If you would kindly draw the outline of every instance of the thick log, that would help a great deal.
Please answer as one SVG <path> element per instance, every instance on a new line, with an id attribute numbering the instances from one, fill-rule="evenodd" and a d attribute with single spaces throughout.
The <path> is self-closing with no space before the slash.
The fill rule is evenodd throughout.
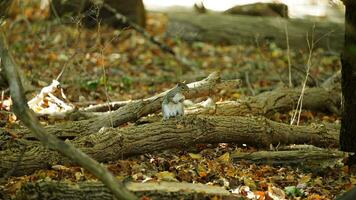
<path id="1" fill-rule="evenodd" d="M 218 102 L 214 107 L 203 108 L 199 107 L 192 107 L 186 109 L 188 115 L 193 114 L 209 114 L 227 116 L 240 116 L 261 115 L 266 117 L 270 117 L 277 112 L 286 112 L 295 108 L 300 94 L 300 88 L 283 88 L 264 93 L 245 99 L 237 101 Z M 94 119 L 106 118 L 107 114 L 95 115 L 89 112 L 86 114 L 85 112 L 79 111 L 79 113 L 71 113 L 74 115 L 79 115 L 79 117 L 89 117 L 89 119 L 80 121 L 69 122 L 54 126 L 49 126 L 48 130 L 54 134 L 64 139 L 72 139 L 84 134 L 91 134 L 105 126 L 100 123 L 106 123 L 99 120 L 94 124 Z M 324 111 L 338 114 L 340 113 L 341 97 L 338 91 L 321 88 L 307 88 L 304 94 L 303 105 L 303 109 L 317 111 Z M 112 109 L 117 108 L 114 106 L 127 106 L 133 103 L 140 103 L 140 101 L 127 101 L 123 102 L 112 102 L 110 105 Z M 83 111 L 96 110 L 104 110 L 108 108 L 105 104 L 91 107 Z M 21 135 L 25 134 L 23 138 L 28 139 L 34 138 L 31 134 L 27 134 L 27 130 L 22 130 L 17 134 Z M 227 82 L 223 82 L 214 86 L 214 89 L 219 89 L 227 85 L 234 86 Z M 123 116 L 116 115 L 112 117 L 113 121 Z M 91 125 L 86 123 L 93 121 Z"/>
<path id="2" fill-rule="evenodd" d="M 253 115 L 262 115 L 268 117 L 268 116 L 277 112 L 283 112 L 293 110 L 296 106 L 299 97 L 301 93 L 301 88 L 281 88 L 275 90 L 262 93 L 258 95 L 235 101 L 218 102 L 214 108 L 202 109 L 196 109 L 196 107 L 188 108 L 188 113 L 203 114 L 230 115 L 238 116 Z M 317 111 L 327 111 L 332 113 L 339 114 L 340 104 L 341 106 L 340 83 L 339 78 L 341 77 L 340 72 L 338 72 L 324 83 L 321 88 L 308 88 L 305 90 L 303 104 L 303 109 Z M 116 110 L 123 106 L 133 102 L 134 101 L 118 101 L 116 102 L 105 103 L 87 107 L 80 110 L 86 112 L 105 112 L 111 110 Z"/>
<path id="3" fill-rule="evenodd" d="M 280 144 L 311 144 L 322 147 L 336 147 L 338 144 L 338 130 L 321 126 L 293 126 L 272 121 L 262 117 L 202 116 L 187 116 L 181 119 L 175 119 L 136 126 L 131 126 L 124 128 L 109 128 L 90 135 L 84 136 L 71 141 L 73 145 L 100 162 L 106 162 L 124 158 L 130 156 L 166 149 L 175 148 L 183 148 L 202 143 L 218 143 L 222 142 L 242 144 L 246 144 L 258 147 L 267 147 L 271 144 L 275 145 Z M 0 152 L 1 161 L 0 170 L 0 175 L 2 175 L 11 169 L 16 166 L 18 170 L 13 175 L 20 175 L 29 174 L 38 169 L 42 169 L 55 164 L 73 164 L 72 162 L 63 158 L 60 154 L 46 149 L 33 143 L 32 145 L 29 144 L 27 149 L 23 156 L 23 162 L 17 163 L 20 152 L 14 151 L 14 149 L 6 149 Z"/>
<path id="4" fill-rule="evenodd" d="M 261 17 L 219 14 L 215 13 L 199 14 L 190 13 L 186 12 L 182 13 L 175 12 L 168 14 L 169 18 L 169 22 L 167 28 L 167 33 L 168 37 L 178 37 L 188 41 L 200 41 L 216 43 L 235 44 L 249 44 L 254 45 L 269 42 L 275 42 L 278 46 L 286 48 L 285 23 L 288 27 L 290 49 L 308 49 L 306 38 L 307 31 L 311 37 L 314 24 L 315 26 L 315 40 L 321 39 L 314 47 L 321 47 L 339 52 L 343 46 L 343 35 L 344 29 L 343 24 L 338 23 L 315 21 L 309 20 L 276 18 L 272 17 Z"/>
<path id="5" fill-rule="evenodd" d="M 277 112 L 284 112 L 292 110 L 295 108 L 301 93 L 301 88 L 283 88 L 267 92 L 262 93 L 256 96 L 248 97 L 247 99 L 236 101 L 223 102 L 217 103 L 215 107 L 203 109 L 190 109 L 195 114 L 210 114 L 230 116 L 262 115 L 268 117 Z M 322 88 L 307 88 L 304 93 L 303 104 L 303 109 L 318 111 L 325 111 L 337 114 L 340 114 L 341 96 L 336 90 L 329 90 Z"/>
<path id="6" fill-rule="evenodd" d="M 15 199 L 20 200 L 41 200 L 49 198 L 53 200 L 70 200 L 74 199 L 83 200 L 112 200 L 113 196 L 108 189 L 99 182 L 92 181 L 77 183 L 60 182 L 52 181 L 38 181 L 33 183 L 25 183 L 17 192 Z M 161 182 L 157 183 L 129 183 L 126 185 L 128 189 L 143 199 L 157 199 L 161 200 L 168 199 L 209 199 L 215 196 L 220 198 L 218 199 L 239 199 L 239 196 L 233 196 L 224 188 L 216 186 L 211 186 L 200 184 L 169 182 Z"/>

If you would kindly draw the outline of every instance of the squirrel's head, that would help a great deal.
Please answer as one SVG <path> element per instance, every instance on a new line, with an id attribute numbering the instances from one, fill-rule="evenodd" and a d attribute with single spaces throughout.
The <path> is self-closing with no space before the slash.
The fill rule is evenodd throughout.
<path id="1" fill-rule="evenodd" d="M 189 87 L 187 86 L 188 85 L 183 82 L 179 82 L 177 85 L 177 88 L 179 88 L 183 91 L 185 91 L 189 90 Z"/>

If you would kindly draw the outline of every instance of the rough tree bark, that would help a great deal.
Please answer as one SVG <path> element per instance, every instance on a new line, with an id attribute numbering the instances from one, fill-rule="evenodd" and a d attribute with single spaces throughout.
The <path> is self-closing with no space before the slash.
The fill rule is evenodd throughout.
<path id="1" fill-rule="evenodd" d="M 343 109 L 341 125 L 340 136 L 340 147 L 342 151 L 356 152 L 356 86 L 356 1 L 348 0 L 343 2 L 346 6 L 345 21 L 345 40 L 343 52 L 341 57 L 342 69 L 342 83 L 343 105 Z M 356 163 L 356 158 L 355 162 L 352 163 Z"/>
<path id="2" fill-rule="evenodd" d="M 267 117 L 271 113 L 288 111 L 294 109 L 300 94 L 300 88 L 280 88 L 272 91 L 268 91 L 252 97 L 238 101 L 222 102 L 217 104 L 216 108 L 214 108 L 214 114 L 223 115 L 233 115 L 242 116 L 247 114 L 256 115 L 263 115 Z M 321 111 L 329 111 L 336 114 L 340 114 L 341 100 L 341 71 L 338 71 L 322 83 L 320 88 L 306 88 L 303 108 L 308 110 Z M 90 113 L 94 113 L 94 115 L 99 115 L 100 112 L 104 112 L 116 110 L 134 101 L 129 100 L 127 101 L 116 101 L 87 107 L 80 109 L 80 112 L 88 112 L 88 119 L 92 116 Z M 204 110 L 199 110 L 198 113 L 206 114 L 211 112 Z M 232 105 L 232 108 L 229 108 L 228 105 Z M 246 113 L 248 111 L 253 113 Z M 249 106 L 249 109 L 245 108 Z"/>
<path id="3" fill-rule="evenodd" d="M 217 115 L 233 115 L 237 116 L 252 115 L 262 115 L 267 117 L 277 112 L 282 112 L 289 111 L 295 108 L 301 91 L 301 88 L 282 88 L 271 91 L 264 92 L 256 96 L 249 97 L 241 100 L 217 103 L 216 107 L 208 109 L 201 109 L 197 110 L 194 108 L 187 108 L 187 110 L 196 110 L 195 113 L 206 114 L 212 112 Z M 332 113 L 339 114 L 339 111 L 341 103 L 341 97 L 339 91 L 340 87 L 333 88 L 334 84 L 329 85 L 334 89 L 330 90 L 328 86 L 317 88 L 307 88 L 305 91 L 305 96 L 303 102 L 303 109 L 318 111 L 328 111 Z M 104 104 L 100 104 L 81 109 L 81 112 L 104 112 L 116 110 L 124 106 L 133 102 L 134 101 L 119 101 L 117 102 L 112 102 Z M 90 117 L 89 113 L 88 117 Z"/>
<path id="4" fill-rule="evenodd" d="M 267 147 L 271 144 L 275 145 L 280 144 L 311 144 L 322 147 L 336 147 L 338 144 L 338 130 L 322 126 L 293 126 L 282 123 L 275 122 L 262 117 L 211 116 L 194 116 L 187 116 L 181 119 L 175 119 L 136 126 L 131 126 L 124 128 L 108 128 L 93 134 L 76 138 L 70 142 L 75 146 L 84 152 L 100 162 L 106 162 L 124 158 L 129 156 L 167 149 L 174 148 L 183 148 L 202 143 L 218 143 L 222 142 L 242 144 L 246 144 L 259 147 Z M 48 168 L 53 165 L 60 164 L 73 164 L 72 162 L 64 158 L 57 153 L 44 148 L 35 141 L 28 141 L 22 140 L 27 146 L 22 163 L 16 163 L 18 157 L 21 153 L 19 147 L 13 147 L 0 151 L 0 155 L 2 163 L 0 166 L 0 174 L 6 173 L 9 170 L 16 164 L 18 169 L 14 175 L 20 175 L 29 174 L 39 169 Z"/>
<path id="5" fill-rule="evenodd" d="M 260 115 L 267 117 L 269 117 L 278 112 L 284 112 L 292 110 L 296 107 L 297 102 L 300 95 L 301 88 L 291 88 L 293 89 L 284 88 L 262 93 L 256 96 L 250 97 L 244 100 L 223 102 L 217 103 L 215 107 L 202 109 L 189 108 L 187 112 L 191 112 L 195 114 L 209 114 L 229 116 L 237 116 Z M 304 94 L 303 105 L 303 109 L 315 111 L 321 111 L 339 114 L 340 103 L 341 103 L 340 95 L 332 91 L 327 90 L 323 88 L 307 88 Z"/>
<path id="6" fill-rule="evenodd" d="M 247 153 L 237 152 L 231 154 L 230 157 L 234 162 L 244 160 L 247 162 L 252 162 L 258 164 L 281 165 L 302 165 L 306 166 L 308 165 L 312 167 L 314 165 L 320 168 L 322 163 L 328 162 L 336 164 L 337 160 L 341 160 L 345 157 L 345 153 L 340 151 L 320 149 L 318 150 L 307 149 L 303 150 L 283 151 L 259 151 L 251 153 Z"/>
<path id="7" fill-rule="evenodd" d="M 74 183 L 50 181 L 36 181 L 38 182 L 24 184 L 17 193 L 15 199 L 18 200 L 42 200 L 51 197 L 51 199 L 60 200 L 70 200 L 74 199 L 83 200 L 112 200 L 113 197 L 109 190 L 101 183 L 92 181 L 78 183 Z M 224 199 L 235 200 L 242 198 L 238 196 L 234 196 L 224 188 L 216 186 L 210 186 L 201 184 L 166 182 L 161 182 L 159 183 L 128 183 L 127 185 L 128 189 L 143 199 L 147 199 L 147 198 L 155 200 L 186 199 L 210 199 L 214 197 L 219 197 L 219 199 Z"/>
<path id="8" fill-rule="evenodd" d="M 62 123 L 57 125 L 47 126 L 46 129 L 49 133 L 54 134 L 57 136 L 65 137 L 67 135 L 69 136 L 75 133 L 79 135 L 87 135 L 96 132 L 103 127 L 116 127 L 126 123 L 135 121 L 142 117 L 152 113 L 154 113 L 161 109 L 161 104 L 164 96 L 168 91 L 164 92 L 149 98 L 141 100 L 137 100 L 130 103 L 124 106 L 113 112 L 97 117 L 86 120 Z M 211 74 L 206 78 L 200 81 L 195 82 L 188 84 L 189 90 L 185 94 L 186 98 L 195 98 L 203 96 L 208 96 L 214 93 L 215 90 L 219 90 L 229 88 L 236 88 L 242 82 L 239 80 L 220 80 L 220 74 L 215 72 Z M 24 131 L 18 135 L 27 135 L 31 133 L 27 130 L 22 130 Z"/>

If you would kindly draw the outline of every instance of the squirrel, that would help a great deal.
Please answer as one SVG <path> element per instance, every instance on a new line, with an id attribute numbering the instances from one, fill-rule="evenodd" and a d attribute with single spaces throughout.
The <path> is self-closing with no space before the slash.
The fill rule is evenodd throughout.
<path id="1" fill-rule="evenodd" d="M 175 88 L 171 90 L 164 96 L 162 104 L 162 110 L 163 120 L 169 119 L 171 117 L 179 116 L 183 116 L 184 114 L 184 107 L 183 102 L 185 99 L 185 97 L 182 92 L 190 90 L 189 89 L 189 87 L 184 83 L 178 83 Z"/>

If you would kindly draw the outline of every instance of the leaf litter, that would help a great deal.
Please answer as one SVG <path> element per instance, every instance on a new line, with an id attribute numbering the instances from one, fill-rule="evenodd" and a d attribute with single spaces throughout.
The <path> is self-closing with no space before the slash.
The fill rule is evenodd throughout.
<path id="1" fill-rule="evenodd" d="M 117 30 L 102 25 L 100 31 L 87 29 L 71 24 L 60 24 L 51 21 L 31 20 L 31 30 L 23 24 L 26 22 L 10 21 L 6 24 L 7 36 L 12 48 L 13 56 L 37 89 L 27 97 L 36 99 L 36 94 L 52 82 L 67 63 L 68 67 L 61 80 L 61 85 L 66 94 L 66 99 L 79 107 L 114 100 L 127 100 L 144 98 L 163 91 L 172 86 L 178 81 L 189 80 L 197 80 L 218 69 L 227 78 L 239 78 L 245 81 L 247 72 L 249 76 L 250 88 L 244 82 L 240 89 L 221 92 L 219 100 L 235 100 L 287 85 L 288 64 L 285 50 L 273 44 L 263 46 L 235 45 L 216 45 L 199 42 L 188 43 L 175 39 L 164 37 L 164 30 L 168 19 L 164 14 L 148 13 L 147 30 L 182 55 L 194 61 L 194 68 L 199 69 L 199 74 L 187 71 L 176 61 L 131 29 Z M 201 144 L 186 150 L 169 150 L 129 158 L 108 163 L 108 168 L 119 179 L 130 177 L 132 181 L 141 182 L 177 181 L 221 186 L 235 194 L 243 195 L 248 199 L 308 199 L 312 200 L 331 199 L 341 192 L 347 190 L 356 184 L 356 176 L 346 167 L 339 164 L 316 173 L 306 170 L 289 166 L 274 166 L 266 164 L 255 165 L 244 161 L 234 162 L 230 159 L 231 152 L 255 152 L 257 149 L 230 144 Z M 28 176 L 10 177 L 5 186 L 7 192 L 14 194 L 24 183 L 43 179 L 76 182 L 96 179 L 89 172 L 77 166 L 53 165 L 51 170 L 39 170 Z M 340 68 L 339 57 L 331 55 L 326 57 L 326 50 L 318 49 L 313 53 L 312 62 L 316 64 L 311 68 L 310 75 L 321 82 Z M 304 110 L 301 115 L 302 124 L 309 124 L 323 121 L 339 124 L 340 117 L 333 114 Z M 11 99 L 3 94 L 1 104 L 1 120 L 6 127 L 8 123 L 17 123 L 15 118 L 11 117 Z M 307 59 L 306 53 L 291 51 L 291 59 L 296 67 L 304 66 Z M 288 123 L 292 113 L 277 113 L 270 118 L 276 121 Z M 294 80 L 296 84 L 302 84 L 303 74 L 301 78 Z M 33 11 L 28 11 L 26 15 L 31 18 Z"/>

